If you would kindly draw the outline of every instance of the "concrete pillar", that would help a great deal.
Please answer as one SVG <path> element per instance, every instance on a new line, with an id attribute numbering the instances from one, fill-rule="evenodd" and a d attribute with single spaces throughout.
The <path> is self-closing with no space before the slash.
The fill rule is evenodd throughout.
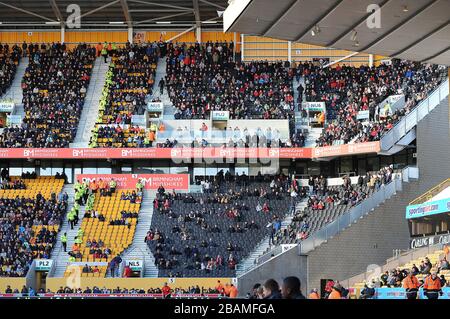
<path id="1" fill-rule="evenodd" d="M 200 43 L 202 42 L 201 30 L 201 26 L 197 26 L 196 29 L 196 40 L 199 44 Z"/>
<path id="2" fill-rule="evenodd" d="M 65 27 L 63 26 L 61 26 L 61 41 L 59 42 L 64 43 L 65 41 Z"/>
<path id="3" fill-rule="evenodd" d="M 129 41 L 131 45 L 133 42 L 133 27 L 128 27 L 128 43 Z"/>
<path id="4" fill-rule="evenodd" d="M 288 41 L 288 60 L 291 64 L 292 62 L 292 42 L 290 41 Z"/>
<path id="5" fill-rule="evenodd" d="M 374 61 L 374 57 L 371 53 L 369 56 L 369 67 L 373 67 Z"/>
<path id="6" fill-rule="evenodd" d="M 245 55 L 244 54 L 244 34 L 241 34 L 241 62 L 245 61 L 244 60 Z"/>

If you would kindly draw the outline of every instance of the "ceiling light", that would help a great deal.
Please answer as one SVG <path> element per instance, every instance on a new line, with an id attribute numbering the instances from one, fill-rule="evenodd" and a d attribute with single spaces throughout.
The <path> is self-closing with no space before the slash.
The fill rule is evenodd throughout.
<path id="1" fill-rule="evenodd" d="M 354 45 L 355 47 L 359 47 L 360 44 L 359 41 L 355 41 Z"/>
<path id="2" fill-rule="evenodd" d="M 169 21 L 157 21 L 156 24 L 171 24 L 171 22 Z"/>
<path id="3" fill-rule="evenodd" d="M 206 24 L 215 24 L 218 22 L 216 21 L 204 21 L 201 23 Z"/>
<path id="4" fill-rule="evenodd" d="M 58 21 L 46 21 L 45 24 L 48 25 L 60 25 L 60 22 Z"/>
<path id="5" fill-rule="evenodd" d="M 409 11 L 407 6 L 405 4 L 403 7 L 403 12 L 408 12 Z"/>
<path id="6" fill-rule="evenodd" d="M 351 37 L 351 41 L 356 41 L 357 39 L 357 31 L 354 29 L 352 32 Z"/>
<path id="7" fill-rule="evenodd" d="M 124 22 L 122 21 L 112 21 L 114 22 L 109 22 L 109 24 L 124 24 Z"/>

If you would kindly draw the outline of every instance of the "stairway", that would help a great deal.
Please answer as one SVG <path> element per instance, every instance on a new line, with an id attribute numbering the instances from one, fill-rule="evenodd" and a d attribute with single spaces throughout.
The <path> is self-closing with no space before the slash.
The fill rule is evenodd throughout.
<path id="1" fill-rule="evenodd" d="M 308 132 L 308 134 L 307 138 L 305 142 L 305 147 L 316 147 L 316 141 L 320 136 L 323 130 L 322 128 L 310 128 Z"/>
<path id="2" fill-rule="evenodd" d="M 155 265 L 155 261 L 152 253 L 149 247 L 144 241 L 144 239 L 150 229 L 153 215 L 153 200 L 156 196 L 156 191 L 144 190 L 144 195 L 139 214 L 138 222 L 132 244 L 121 256 L 123 260 L 139 259 L 144 261 L 144 270 L 143 277 L 150 277 L 154 278 L 158 277 L 158 269 Z"/>
<path id="3" fill-rule="evenodd" d="M 166 68 L 167 62 L 166 58 L 158 59 L 158 63 L 156 71 L 155 81 L 152 98 L 159 98 L 164 105 L 163 118 L 165 120 L 174 120 L 174 114 L 176 110 L 171 101 L 168 95 L 167 89 L 165 87 L 162 96 L 160 93 L 159 86 L 159 82 L 163 77 L 165 81 L 166 72 Z"/>
<path id="4" fill-rule="evenodd" d="M 7 91 L 2 97 L 2 99 L 13 99 L 15 106 L 15 110 L 13 115 L 18 115 L 23 117 L 25 113 L 24 112 L 24 108 L 22 103 L 23 97 L 23 91 L 21 87 L 22 80 L 29 63 L 29 57 L 22 57 L 19 64 L 15 75 L 12 83 L 10 87 Z"/>
<path id="5" fill-rule="evenodd" d="M 236 276 L 239 277 L 250 269 L 254 267 L 256 259 L 260 257 L 270 251 L 274 246 L 270 244 L 270 236 L 265 237 L 251 253 L 248 257 L 244 259 L 242 263 L 239 263 L 236 268 Z M 286 229 L 291 223 L 295 213 L 296 212 L 303 209 L 307 204 L 307 199 L 302 199 L 301 201 L 296 203 L 295 210 L 286 214 L 284 218 L 281 223 L 281 230 Z"/>
<path id="6" fill-rule="evenodd" d="M 76 136 L 73 143 L 71 143 L 71 147 L 77 147 L 81 148 L 88 147 L 91 132 L 95 125 L 98 116 L 99 108 L 99 102 L 102 96 L 103 88 L 105 84 L 106 74 L 109 68 L 109 63 L 104 63 L 103 58 L 97 58 L 94 63 L 93 69 L 82 112 L 78 127 Z"/>
<path id="7" fill-rule="evenodd" d="M 64 219 L 62 226 L 58 234 L 57 242 L 52 252 L 51 259 L 55 260 L 56 266 L 55 271 L 51 277 L 63 277 L 66 269 L 69 257 L 68 253 L 63 251 L 62 243 L 60 239 L 62 234 L 67 233 L 67 251 L 70 251 L 70 249 L 74 243 L 74 239 L 81 224 L 84 213 L 85 207 L 80 207 L 78 226 L 77 224 L 72 231 L 70 228 L 70 225 L 67 218 L 67 213 Z M 68 207 L 67 211 L 69 212 L 72 208 L 74 204 L 74 196 L 75 192 L 74 188 L 74 184 L 64 185 L 62 192 L 67 192 L 69 197 Z"/>

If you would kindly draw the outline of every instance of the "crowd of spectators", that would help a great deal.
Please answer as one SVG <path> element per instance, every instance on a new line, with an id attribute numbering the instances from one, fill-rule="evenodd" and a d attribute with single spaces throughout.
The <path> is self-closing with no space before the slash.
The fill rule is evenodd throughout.
<path id="1" fill-rule="evenodd" d="M 22 54 L 21 49 L 18 45 L 11 46 L 7 44 L 0 44 L 0 98 L 11 85 L 13 80 Z"/>
<path id="2" fill-rule="evenodd" d="M 261 176 L 262 182 L 250 183 L 248 176 L 225 174 L 221 171 L 213 178 L 203 183 L 203 194 L 182 194 L 160 190 L 154 202 L 154 217 L 152 221 L 152 227 L 145 239 L 154 254 L 156 264 L 162 273 L 172 277 L 189 276 L 227 276 L 235 273 L 237 263 L 241 261 L 269 232 L 268 228 L 276 220 L 283 217 L 290 210 L 290 205 L 288 189 L 290 181 L 286 176 Z"/>
<path id="3" fill-rule="evenodd" d="M 81 44 L 72 50 L 68 50 L 64 44 L 54 43 L 50 45 L 42 44 L 40 48 L 36 48 L 30 55 L 30 61 L 22 81 L 23 101 L 25 115 L 20 126 L 6 128 L 0 136 L 0 147 L 68 147 L 75 137 L 89 82 L 95 55 L 95 49 L 85 44 Z"/>
<path id="4" fill-rule="evenodd" d="M 217 43 L 208 42 L 204 44 L 189 45 L 169 43 L 167 57 L 167 73 L 165 83 L 167 87 L 169 97 L 176 108 L 175 119 L 208 119 L 211 111 L 230 111 L 230 119 L 246 119 L 250 118 L 279 119 L 289 118 L 293 114 L 294 104 L 292 81 L 293 71 L 283 62 L 272 63 L 263 61 L 247 63 L 233 62 L 233 51 L 234 43 Z"/>
<path id="5" fill-rule="evenodd" d="M 307 101 L 325 102 L 328 122 L 322 134 L 316 142 L 317 146 L 326 146 L 338 143 L 363 142 L 379 140 L 383 133 L 391 129 L 401 117 L 408 113 L 435 88 L 447 75 L 446 68 L 436 65 L 424 64 L 402 60 L 393 59 L 391 65 L 383 64 L 377 67 L 362 66 L 358 67 L 346 66 L 339 66 L 331 68 L 322 68 L 310 62 L 299 64 L 297 71 L 305 77 L 305 95 Z M 387 114 L 376 109 L 378 105 L 390 95 L 404 94 L 406 103 L 403 108 L 396 110 L 388 110 Z M 364 122 L 356 119 L 359 111 L 369 111 L 369 119 Z"/>
<path id="6" fill-rule="evenodd" d="M 55 225 L 60 226 L 67 209 L 67 201 L 60 202 L 56 198 L 56 194 L 53 194 L 51 199 L 46 200 L 39 192 L 34 199 L 20 198 L 11 199 L 1 198 L 0 201 L 0 276 L 11 277 L 20 277 L 25 276 L 34 258 L 50 258 L 50 254 L 53 246 L 56 242 L 57 233 L 52 226 Z M 33 226 L 41 226 L 37 232 Z"/>
<path id="7" fill-rule="evenodd" d="M 140 45 L 127 43 L 123 48 L 119 48 L 112 53 L 111 64 L 106 79 L 106 83 L 100 103 L 100 111 L 96 126 L 93 131 L 93 136 L 90 143 L 92 147 L 143 147 L 146 136 L 145 129 L 137 126 L 132 126 L 132 119 L 133 115 L 143 115 L 146 109 L 147 103 L 150 101 L 153 94 L 153 86 L 155 79 L 159 50 L 156 44 L 152 44 Z"/>
<path id="8" fill-rule="evenodd" d="M 218 288 L 222 290 L 228 289 L 233 285 L 227 284 L 224 286 L 219 282 L 216 288 L 209 288 L 201 287 L 197 285 L 186 288 L 170 288 L 167 284 L 160 288 L 159 287 L 146 289 L 142 288 L 123 288 L 117 287 L 112 289 L 104 287 L 101 288 L 97 286 L 83 288 L 60 287 L 57 291 L 46 290 L 42 288 L 36 291 L 33 288 L 24 286 L 20 290 L 16 288 L 12 290 L 11 286 L 7 286 L 4 292 L 6 294 L 19 294 L 30 297 L 46 294 L 66 295 L 69 294 L 81 294 L 86 295 L 93 294 L 128 295 L 142 295 L 147 294 L 160 295 L 164 298 L 169 298 L 174 296 L 183 295 L 187 297 L 190 295 L 201 295 L 205 296 L 210 295 L 219 295 L 223 297 L 231 297 L 224 292 L 219 292 Z M 89 266 L 85 267 L 88 272 L 89 268 L 93 272 L 95 272 L 95 267 L 93 268 Z"/>

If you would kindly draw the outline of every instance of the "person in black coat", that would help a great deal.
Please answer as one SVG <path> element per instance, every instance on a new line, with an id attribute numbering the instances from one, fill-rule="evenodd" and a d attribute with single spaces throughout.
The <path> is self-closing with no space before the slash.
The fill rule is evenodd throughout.
<path id="1" fill-rule="evenodd" d="M 281 292 L 282 298 L 285 299 L 306 299 L 304 295 L 302 294 L 301 289 L 301 284 L 300 279 L 294 276 L 289 276 L 291 277 L 286 277 L 283 281 Z"/>
<path id="2" fill-rule="evenodd" d="M 282 296 L 280 292 L 279 284 L 273 279 L 270 279 L 266 281 L 263 286 L 264 292 L 264 299 L 282 299 Z"/>

